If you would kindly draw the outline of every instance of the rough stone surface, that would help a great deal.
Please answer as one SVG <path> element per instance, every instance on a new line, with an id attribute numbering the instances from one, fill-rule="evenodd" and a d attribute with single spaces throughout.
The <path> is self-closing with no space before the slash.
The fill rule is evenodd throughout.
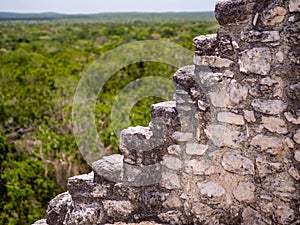
<path id="1" fill-rule="evenodd" d="M 291 123 L 299 125 L 300 123 L 300 117 L 295 118 L 290 112 L 285 112 L 284 115 L 288 122 L 292 122 Z"/>
<path id="2" fill-rule="evenodd" d="M 284 120 L 274 117 L 262 117 L 262 122 L 264 127 L 268 130 L 272 132 L 275 132 L 280 134 L 284 134 L 288 133 L 287 126 Z"/>
<path id="3" fill-rule="evenodd" d="M 300 1 L 298 0 L 290 0 L 289 3 L 289 11 L 292 12 L 300 12 Z"/>
<path id="4" fill-rule="evenodd" d="M 239 125 L 243 125 L 245 124 L 243 116 L 235 114 L 236 113 L 226 112 L 222 112 L 218 113 L 217 117 L 218 121 L 231 124 Z"/>
<path id="5" fill-rule="evenodd" d="M 167 148 L 169 154 L 171 155 L 175 155 L 180 156 L 181 154 L 181 150 L 182 152 L 180 145 L 172 145 Z"/>
<path id="6" fill-rule="evenodd" d="M 283 148 L 283 142 L 281 138 L 275 137 L 267 136 L 259 134 L 253 138 L 250 144 L 251 145 L 255 147 L 258 151 L 261 150 L 270 150 L 275 153 L 282 150 Z"/>
<path id="7" fill-rule="evenodd" d="M 111 181 L 113 181 L 117 182 L 121 180 L 122 180 L 123 170 L 123 156 L 118 154 L 114 154 L 116 155 L 107 156 L 102 158 L 101 160 L 94 162 L 92 166 L 94 171 L 98 174 Z"/>
<path id="8" fill-rule="evenodd" d="M 249 122 L 255 122 L 256 120 L 255 116 L 253 111 L 245 110 L 244 111 L 244 116 L 246 121 Z"/>
<path id="9" fill-rule="evenodd" d="M 248 31 L 244 31 L 241 34 L 241 38 L 243 41 L 252 42 L 272 42 L 280 40 L 280 36 L 278 31 L 265 31 L 261 32 L 252 30 Z"/>
<path id="10" fill-rule="evenodd" d="M 247 16 L 251 14 L 251 12 L 248 7 L 247 9 L 246 3 L 245 1 L 239 0 L 231 0 L 227 1 L 218 1 L 215 8 L 215 16 L 219 23 L 222 25 L 230 24 L 247 19 Z"/>
<path id="11" fill-rule="evenodd" d="M 46 219 L 42 219 L 42 220 L 37 221 L 33 224 L 31 225 L 47 225 Z"/>
<path id="12" fill-rule="evenodd" d="M 288 172 L 294 179 L 298 181 L 299 179 L 300 181 L 300 174 L 298 170 L 294 167 L 291 167 L 288 171 Z"/>
<path id="13" fill-rule="evenodd" d="M 148 127 L 136 126 L 121 131 L 120 148 L 123 156 L 117 155 L 104 157 L 92 165 L 93 173 L 69 178 L 68 192 L 58 196 L 50 202 L 47 212 L 47 223 L 43 220 L 37 223 L 52 225 L 137 224 L 143 225 L 162 224 L 181 225 L 214 224 L 231 225 L 235 224 L 250 225 L 295 225 L 300 223 L 299 193 L 300 171 L 300 80 L 299 71 L 300 59 L 299 50 L 300 28 L 299 0 L 218 0 L 215 15 L 220 25 L 216 34 L 195 37 L 194 41 L 195 51 L 194 64 L 180 68 L 172 77 L 176 90 L 173 101 L 158 103 L 151 106 L 151 121 Z"/>
<path id="14" fill-rule="evenodd" d="M 274 173 L 274 172 L 278 172 L 282 171 L 283 167 L 283 164 L 277 162 L 271 163 L 273 162 L 267 162 L 269 161 L 259 158 L 256 159 L 256 164 L 258 172 L 261 177 L 265 177 Z"/>
<path id="15" fill-rule="evenodd" d="M 219 184 L 215 182 L 213 182 L 201 183 L 203 182 L 197 184 L 197 185 L 199 189 L 201 194 L 210 197 L 220 197 L 224 195 L 226 193 L 224 188 Z"/>
<path id="16" fill-rule="evenodd" d="M 246 73 L 252 73 L 262 75 L 268 75 L 270 71 L 271 67 L 271 62 L 272 58 L 270 50 L 267 48 L 254 48 L 252 49 L 246 50 L 243 52 L 241 52 L 241 55 L 239 61 L 240 71 Z"/>
<path id="17" fill-rule="evenodd" d="M 185 172 L 189 174 L 199 175 L 203 175 L 205 172 L 209 167 L 209 166 L 205 161 L 201 161 L 194 159 L 191 160 L 187 162 L 186 161 Z"/>
<path id="18" fill-rule="evenodd" d="M 221 147 L 221 146 L 225 146 L 235 148 L 239 147 L 237 143 L 241 136 L 241 134 L 237 129 L 228 127 L 221 125 L 210 125 L 205 131 L 206 135 L 210 138 L 215 145 Z"/>
<path id="19" fill-rule="evenodd" d="M 207 151 L 208 147 L 209 146 L 205 145 L 194 143 L 187 143 L 186 146 L 186 153 L 190 155 L 197 155 L 202 156 Z"/>
<path id="20" fill-rule="evenodd" d="M 48 206 L 47 213 L 47 223 L 50 225 L 63 225 L 65 220 L 66 215 L 69 210 L 72 209 L 72 198 L 68 191 L 57 196 L 53 199 L 50 202 Z"/>
<path id="21" fill-rule="evenodd" d="M 162 179 L 161 183 L 162 187 L 163 187 L 167 189 L 177 189 L 181 188 L 181 185 L 179 176 L 177 174 L 165 172 L 165 173 L 162 174 Z"/>
<path id="22" fill-rule="evenodd" d="M 178 142 L 185 142 L 192 141 L 193 139 L 193 134 L 191 133 L 185 133 L 179 132 L 175 132 L 172 136 L 173 140 L 177 141 Z"/>
<path id="23" fill-rule="evenodd" d="M 242 215 L 243 219 L 243 221 L 242 225 L 249 225 L 258 224 L 263 225 L 265 224 L 262 219 L 262 217 L 257 211 L 252 209 L 253 208 L 248 207 L 243 211 Z"/>
<path id="24" fill-rule="evenodd" d="M 217 46 L 217 35 L 215 34 L 211 34 L 209 35 L 205 35 L 199 36 L 194 38 L 193 45 L 195 46 L 196 50 L 195 49 L 195 54 L 200 55 L 213 55 L 215 54 L 215 50 Z"/>
<path id="25" fill-rule="evenodd" d="M 285 8 L 278 6 L 277 7 L 273 7 L 269 9 L 267 9 L 263 12 L 262 17 L 262 18 L 264 25 L 269 26 L 273 26 L 277 24 L 282 22 L 284 20 L 287 13 L 287 10 Z"/>
<path id="26" fill-rule="evenodd" d="M 67 213 L 64 223 L 64 225 L 87 225 L 98 224 L 102 222 L 102 220 L 101 207 L 97 204 L 89 204 L 91 205 L 77 206 L 75 207 Z"/>
<path id="27" fill-rule="evenodd" d="M 296 143 L 300 144 L 300 130 L 297 130 L 296 133 L 295 133 L 293 138 Z"/>
<path id="28" fill-rule="evenodd" d="M 254 99 L 251 104 L 257 112 L 258 111 L 267 114 L 274 115 L 283 113 L 287 106 L 284 102 L 280 100 L 262 99 Z"/>
<path id="29" fill-rule="evenodd" d="M 234 189 L 233 194 L 236 199 L 241 202 L 253 202 L 255 197 L 255 185 L 251 182 L 240 182 L 236 188 Z"/>
<path id="30" fill-rule="evenodd" d="M 108 217 L 111 218 L 122 218 L 127 217 L 133 212 L 134 208 L 130 201 L 120 201 L 108 200 L 104 200 L 103 203 L 104 210 L 106 211 Z"/>
<path id="31" fill-rule="evenodd" d="M 223 68 L 230 67 L 234 62 L 228 59 L 218 57 L 214 56 L 197 56 L 197 54 L 194 58 L 194 64 L 200 66 L 208 66 L 212 67 Z"/>
<path id="32" fill-rule="evenodd" d="M 298 151 L 295 151 L 294 157 L 297 162 L 300 162 L 300 150 L 296 150 Z"/>
<path id="33" fill-rule="evenodd" d="M 238 174 L 243 175 L 252 174 L 253 176 L 254 172 L 254 166 L 253 162 L 249 159 L 237 153 L 232 152 L 228 152 L 223 155 L 222 164 L 223 168 L 227 171 Z"/>
<path id="34" fill-rule="evenodd" d="M 183 164 L 182 160 L 176 157 L 172 156 L 167 156 L 163 158 L 162 165 L 166 166 L 167 168 L 175 170 L 180 170 L 178 169 L 182 168 Z"/>

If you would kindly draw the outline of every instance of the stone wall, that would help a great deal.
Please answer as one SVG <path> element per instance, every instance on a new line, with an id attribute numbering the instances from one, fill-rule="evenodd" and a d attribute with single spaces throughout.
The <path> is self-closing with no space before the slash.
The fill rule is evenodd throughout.
<path id="1" fill-rule="evenodd" d="M 121 132 L 120 147 L 123 155 L 107 156 L 93 164 L 93 173 L 70 178 L 68 183 L 69 191 L 59 195 L 50 202 L 47 212 L 47 219 L 35 224 L 62 225 L 125 223 L 156 224 L 242 224 L 246 225 L 261 224 L 300 224 L 300 57 L 299 37 L 300 33 L 300 0 L 220 0 L 216 5 L 215 15 L 221 26 L 216 35 L 199 36 L 194 39 L 195 53 L 194 64 L 180 69 L 174 74 L 174 83 L 176 87 L 175 101 L 156 104 L 152 106 L 152 121 L 148 127 L 139 127 L 129 128 Z"/>

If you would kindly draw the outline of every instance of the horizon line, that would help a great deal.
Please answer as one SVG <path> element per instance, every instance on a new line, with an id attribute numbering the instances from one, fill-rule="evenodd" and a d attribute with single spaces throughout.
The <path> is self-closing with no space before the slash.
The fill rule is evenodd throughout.
<path id="1" fill-rule="evenodd" d="M 71 15 L 91 15 L 111 13 L 198 13 L 211 12 L 215 12 L 213 11 L 109 11 L 97 12 L 93 12 L 87 13 L 89 12 L 83 13 L 84 12 L 75 13 L 77 12 L 71 13 L 63 12 L 51 11 L 33 12 L 7 11 L 0 11 L 0 13 L 4 13 L 21 14 L 52 14 Z"/>

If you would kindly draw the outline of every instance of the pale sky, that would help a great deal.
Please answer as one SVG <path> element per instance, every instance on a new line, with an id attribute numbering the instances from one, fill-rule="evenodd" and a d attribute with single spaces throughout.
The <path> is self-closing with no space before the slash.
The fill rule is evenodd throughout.
<path id="1" fill-rule="evenodd" d="M 183 11 L 214 11 L 214 6 L 217 0 L 147 0 L 0 0 L 0 12 L 27 12 L 25 13 L 34 12 L 36 13 L 43 12 L 76 13 L 90 13 L 113 12 L 165 12 L 176 11 L 174 12 Z"/>

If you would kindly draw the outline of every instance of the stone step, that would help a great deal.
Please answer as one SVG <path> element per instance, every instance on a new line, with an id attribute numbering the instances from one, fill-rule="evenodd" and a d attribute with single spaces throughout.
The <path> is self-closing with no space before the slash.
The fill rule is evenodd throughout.
<path id="1" fill-rule="evenodd" d="M 149 125 L 150 129 L 152 132 L 154 137 L 161 138 L 165 139 L 164 138 L 168 131 L 169 133 L 174 132 L 179 129 L 180 125 L 180 122 L 178 117 L 178 113 L 176 107 L 176 102 L 174 101 L 165 101 L 167 102 L 162 102 L 154 104 L 151 107 L 151 113 L 152 119 Z"/>
<path id="2" fill-rule="evenodd" d="M 153 133 L 149 127 L 136 126 L 138 127 L 130 127 L 126 129 L 121 131 L 120 140 L 120 149 L 124 156 L 124 162 L 125 162 L 131 165 L 150 165 L 158 162 L 161 160 L 162 154 L 160 151 L 161 147 L 164 143 L 164 140 L 159 137 L 154 137 Z"/>
<path id="3" fill-rule="evenodd" d="M 122 181 L 123 177 L 123 164 L 124 156 L 119 154 L 113 154 L 115 155 L 105 156 L 99 160 L 94 162 L 92 165 L 92 168 L 95 173 L 94 176 L 94 183 L 105 183 L 110 182 L 117 183 Z"/>

